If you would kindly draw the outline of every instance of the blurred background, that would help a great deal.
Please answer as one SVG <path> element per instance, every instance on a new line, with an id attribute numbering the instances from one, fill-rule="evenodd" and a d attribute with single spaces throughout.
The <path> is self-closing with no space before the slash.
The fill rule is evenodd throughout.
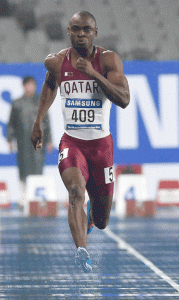
<path id="1" fill-rule="evenodd" d="M 56 0 L 52 1 L 44 0 L 0 0 L 0 7 L 0 181 L 5 181 L 7 184 L 11 202 L 15 203 L 19 200 L 18 173 L 16 163 L 16 154 L 9 152 L 6 135 L 6 130 L 12 102 L 22 95 L 23 91 L 22 84 L 22 76 L 33 75 L 37 81 L 37 91 L 39 95 L 45 75 L 44 60 L 49 53 L 57 52 L 70 46 L 67 34 L 67 28 L 69 20 L 74 13 L 84 9 L 90 12 L 96 17 L 98 28 L 98 36 L 95 40 L 95 44 L 117 52 L 124 62 L 124 72 L 129 82 L 131 97 L 131 103 L 125 111 L 113 106 L 111 112 L 111 130 L 114 141 L 114 162 L 117 177 L 120 173 L 135 173 L 136 165 L 140 167 L 140 171 L 145 177 L 147 181 L 148 199 L 157 200 L 160 185 L 162 180 L 178 182 L 179 176 L 178 150 L 179 146 L 178 101 L 179 88 L 178 83 L 179 65 L 178 61 L 179 55 L 179 0 L 145 0 L 141 1 L 135 0 Z M 59 175 L 57 166 L 58 158 L 58 145 L 63 132 L 63 124 L 60 103 L 60 95 L 58 91 L 56 100 L 50 109 L 50 118 L 54 150 L 51 154 L 47 154 L 44 173 L 55 177 L 58 201 L 65 202 L 67 195 Z M 174 185 L 174 194 L 170 194 L 170 202 L 179 202 L 178 186 Z"/>
<path id="2" fill-rule="evenodd" d="M 88 0 L 78 0 L 74 1 L 68 0 L 56 0 L 52 1 L 44 0 L 1 0 L 0 7 L 0 41 L 1 45 L 0 50 L 0 58 L 1 62 L 43 62 L 46 55 L 53 52 L 57 52 L 61 49 L 67 47 L 69 43 L 66 32 L 69 20 L 75 11 L 86 10 L 91 12 L 96 17 L 99 30 L 98 36 L 96 44 L 106 47 L 117 52 L 123 60 L 177 60 L 179 56 L 178 52 L 179 48 L 179 44 L 178 40 L 179 34 L 179 0 L 146 0 L 142 1 L 132 0 L 100 0 L 96 1 Z"/>

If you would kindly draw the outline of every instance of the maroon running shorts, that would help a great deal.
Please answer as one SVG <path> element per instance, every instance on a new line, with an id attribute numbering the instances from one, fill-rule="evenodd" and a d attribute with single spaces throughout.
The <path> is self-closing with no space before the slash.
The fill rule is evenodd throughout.
<path id="1" fill-rule="evenodd" d="M 66 169 L 70 167 L 76 167 L 80 168 L 86 182 L 86 188 L 89 193 L 94 199 L 103 197 L 104 196 L 108 196 L 113 194 L 114 185 L 113 162 L 113 143 L 112 136 L 110 135 L 104 138 L 97 139 L 93 140 L 83 140 L 72 137 L 64 133 L 61 140 L 59 147 L 59 161 L 58 163 L 60 174 Z"/>

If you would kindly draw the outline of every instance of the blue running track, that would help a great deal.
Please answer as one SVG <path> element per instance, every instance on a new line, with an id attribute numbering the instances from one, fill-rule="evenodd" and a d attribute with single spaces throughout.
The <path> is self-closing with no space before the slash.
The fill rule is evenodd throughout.
<path id="1" fill-rule="evenodd" d="M 112 299 L 131 300 L 129 299 L 172 300 L 179 299 L 179 215 L 175 208 L 157 210 L 156 218 L 138 218 L 120 219 L 115 216 L 114 211 L 112 211 L 109 225 L 106 230 L 100 231 L 96 227 L 88 237 L 88 248 L 93 264 L 93 273 L 85 274 L 74 266 L 75 247 L 69 230 L 66 210 L 61 210 L 57 218 L 25 218 L 20 212 L 13 210 L 1 210 L 0 229 L 0 299 L 21 300 L 82 299 L 104 299 L 108 300 Z"/>

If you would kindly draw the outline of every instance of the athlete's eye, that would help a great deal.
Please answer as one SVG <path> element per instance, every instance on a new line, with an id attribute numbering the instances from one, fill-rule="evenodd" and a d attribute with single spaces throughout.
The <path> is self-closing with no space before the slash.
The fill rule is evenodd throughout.
<path id="1" fill-rule="evenodd" d="M 83 30 L 88 33 L 92 30 L 90 29 L 92 28 L 88 27 Z"/>
<path id="2" fill-rule="evenodd" d="M 75 32 L 79 30 L 79 28 L 75 26 L 71 28 L 73 32 L 74 31 Z"/>

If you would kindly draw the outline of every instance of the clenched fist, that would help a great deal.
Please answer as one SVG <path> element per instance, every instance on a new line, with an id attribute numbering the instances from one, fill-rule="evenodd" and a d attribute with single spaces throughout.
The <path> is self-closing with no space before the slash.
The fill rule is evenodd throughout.
<path id="1" fill-rule="evenodd" d="M 31 141 L 34 148 L 36 151 L 38 148 L 42 148 L 43 136 L 43 131 L 39 123 L 34 123 L 34 124 L 31 136 Z"/>
<path id="2" fill-rule="evenodd" d="M 76 68 L 82 73 L 83 73 L 89 77 L 93 78 L 93 75 L 94 77 L 96 71 L 94 69 L 90 61 L 87 60 L 81 57 L 77 60 Z"/>

